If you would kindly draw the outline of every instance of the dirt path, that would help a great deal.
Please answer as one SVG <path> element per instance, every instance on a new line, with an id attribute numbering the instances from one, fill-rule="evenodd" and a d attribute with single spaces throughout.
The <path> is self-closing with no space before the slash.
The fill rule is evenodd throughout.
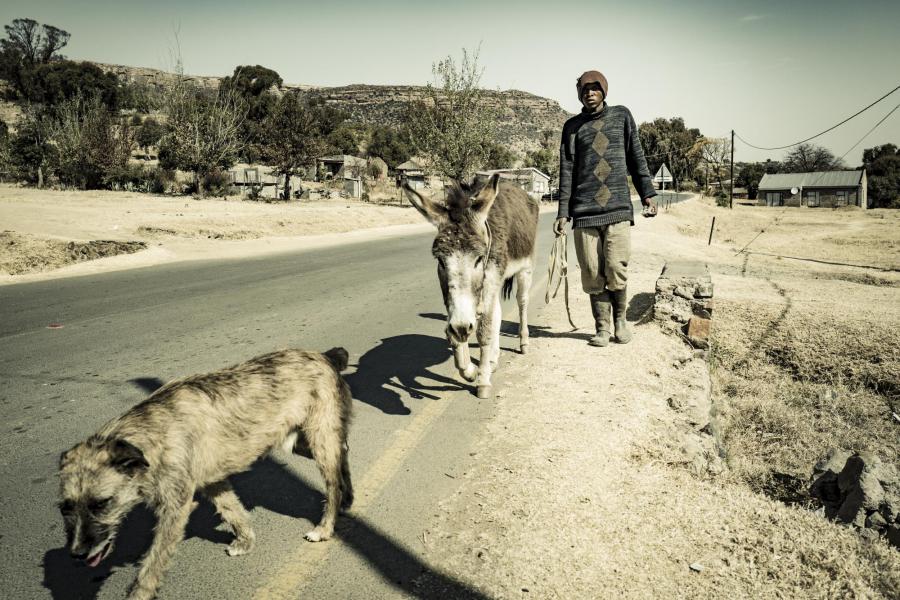
<path id="1" fill-rule="evenodd" d="M 776 598 L 895 597 L 900 591 L 900 555 L 883 541 L 865 543 L 857 534 L 805 510 L 791 508 L 751 492 L 726 474 L 698 473 L 692 460 L 697 451 L 687 434 L 703 424 L 671 407 L 684 404 L 672 401 L 709 393 L 706 365 L 676 338 L 665 336 L 653 322 L 636 325 L 632 344 L 595 349 L 585 346 L 586 329 L 570 334 L 562 302 L 556 301 L 533 318 L 533 351 L 525 357 L 506 352 L 502 359 L 506 385 L 498 390 L 499 413 L 463 474 L 458 492 L 438 507 L 436 516 L 423 530 L 423 542 L 433 565 L 495 598 L 656 598 L 739 597 Z M 673 219 L 638 222 L 630 273 L 631 319 L 646 306 L 665 255 L 699 257 L 709 252 L 704 244 L 679 235 Z M 578 291 L 578 270 L 574 269 L 573 311 L 577 324 L 587 328 L 590 314 L 586 296 Z M 426 590 L 437 584 L 426 578 L 418 583 Z"/>

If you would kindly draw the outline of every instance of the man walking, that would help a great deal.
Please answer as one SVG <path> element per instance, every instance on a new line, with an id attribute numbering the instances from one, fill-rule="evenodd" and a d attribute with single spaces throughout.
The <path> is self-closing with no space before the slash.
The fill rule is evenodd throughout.
<path id="1" fill-rule="evenodd" d="M 651 198 L 656 195 L 640 142 L 638 129 L 629 110 L 622 106 L 609 106 L 606 101 L 608 86 L 605 76 L 598 71 L 587 71 L 577 79 L 577 91 L 583 107 L 582 112 L 566 122 L 563 129 L 560 156 L 559 209 L 553 228 L 556 235 L 561 235 L 567 222 L 573 220 L 575 249 L 580 267 L 583 290 L 589 295 L 597 333 L 587 342 L 593 346 L 607 346 L 614 327 L 616 342 L 628 343 L 632 336 L 626 321 L 627 297 L 627 270 L 630 254 L 630 228 L 635 222 L 627 177 L 629 173 L 645 208 L 644 216 L 655 216 L 656 208 Z"/>

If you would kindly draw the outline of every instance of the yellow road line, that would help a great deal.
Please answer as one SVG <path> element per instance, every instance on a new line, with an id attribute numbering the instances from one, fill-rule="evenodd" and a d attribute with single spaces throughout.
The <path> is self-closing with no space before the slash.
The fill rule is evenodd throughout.
<path id="1" fill-rule="evenodd" d="M 351 514 L 361 518 L 365 511 L 399 469 L 409 451 L 416 447 L 425 435 L 432 424 L 444 414 L 453 400 L 446 398 L 427 402 L 408 427 L 394 432 L 389 446 L 368 470 L 360 484 L 355 486 L 355 499 Z M 296 598 L 299 588 L 311 578 L 336 544 L 336 538 L 330 541 L 315 543 L 302 542 L 293 555 L 289 557 L 265 585 L 257 589 L 253 600 L 275 600 Z M 538 277 L 537 286 L 532 284 L 533 289 L 539 289 L 546 284 L 546 272 Z M 341 530 L 341 520 L 339 516 L 337 530 Z"/>

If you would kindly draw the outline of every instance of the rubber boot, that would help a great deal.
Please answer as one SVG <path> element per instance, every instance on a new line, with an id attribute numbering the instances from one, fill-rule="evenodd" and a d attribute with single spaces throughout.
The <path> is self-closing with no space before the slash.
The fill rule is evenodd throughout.
<path id="1" fill-rule="evenodd" d="M 589 339 L 588 344 L 592 346 L 603 347 L 608 345 L 611 334 L 611 308 L 609 292 L 605 291 L 599 294 L 591 294 L 590 299 L 591 307 L 596 327 L 596 335 Z"/>
<path id="2" fill-rule="evenodd" d="M 626 318 L 627 306 L 627 292 L 625 288 L 621 290 L 609 292 L 612 299 L 612 303 L 615 329 L 615 337 L 617 342 L 623 344 L 630 342 L 632 338 L 632 334 L 628 326 Z"/>

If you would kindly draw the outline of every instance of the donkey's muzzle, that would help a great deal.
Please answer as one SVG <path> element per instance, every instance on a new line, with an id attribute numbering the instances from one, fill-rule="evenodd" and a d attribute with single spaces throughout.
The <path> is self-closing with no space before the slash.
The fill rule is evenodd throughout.
<path id="1" fill-rule="evenodd" d="M 449 323 L 447 329 L 448 333 L 451 338 L 451 341 L 466 342 L 469 338 L 474 328 L 474 323 Z"/>

